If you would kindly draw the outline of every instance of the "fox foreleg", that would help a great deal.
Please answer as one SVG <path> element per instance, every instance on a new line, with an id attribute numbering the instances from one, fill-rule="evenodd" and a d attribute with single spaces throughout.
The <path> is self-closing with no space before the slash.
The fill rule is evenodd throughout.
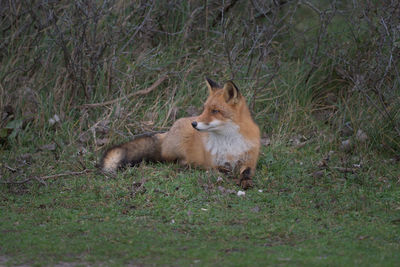
<path id="1" fill-rule="evenodd" d="M 250 188 L 253 187 L 253 179 L 252 179 L 255 173 L 257 160 L 259 152 L 258 149 L 251 151 L 250 150 L 239 165 L 239 176 L 237 180 L 237 184 L 243 188 L 245 190 Z"/>
<path id="2" fill-rule="evenodd" d="M 240 172 L 239 177 L 237 180 L 237 184 L 240 186 L 245 190 L 250 188 L 253 187 L 253 183 L 252 178 L 254 174 L 255 170 L 255 169 L 245 165 L 244 165 L 240 168 Z"/>

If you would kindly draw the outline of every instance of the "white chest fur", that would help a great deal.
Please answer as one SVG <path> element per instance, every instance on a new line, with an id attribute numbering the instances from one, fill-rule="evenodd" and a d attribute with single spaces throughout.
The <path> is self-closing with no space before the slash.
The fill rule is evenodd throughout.
<path id="1" fill-rule="evenodd" d="M 226 162 L 230 164 L 230 166 L 234 168 L 238 161 L 241 160 L 245 153 L 251 149 L 253 145 L 250 141 L 246 139 L 239 133 L 239 128 L 236 124 L 230 123 L 224 126 L 223 129 L 216 132 L 209 132 L 208 136 L 203 140 L 206 148 L 210 153 L 212 157 L 213 164 L 216 166 L 225 166 Z"/>

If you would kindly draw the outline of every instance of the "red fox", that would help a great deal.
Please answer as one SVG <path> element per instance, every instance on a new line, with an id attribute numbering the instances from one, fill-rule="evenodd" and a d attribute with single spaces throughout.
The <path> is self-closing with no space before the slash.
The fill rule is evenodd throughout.
<path id="1" fill-rule="evenodd" d="M 208 98 L 204 105 L 204 111 L 197 117 L 182 118 L 176 121 L 168 132 L 162 133 L 148 133 L 136 136 L 129 142 L 113 147 L 106 151 L 100 163 L 102 170 L 108 172 L 113 172 L 126 165 L 134 165 L 144 160 L 149 161 L 176 161 L 180 163 L 210 169 L 229 170 L 239 174 L 237 182 L 244 190 L 252 186 L 252 178 L 254 174 L 259 154 L 260 144 L 260 133 L 259 128 L 252 118 L 245 99 L 232 81 L 226 82 L 222 88 L 215 82 L 210 79 L 206 78 L 206 82 L 209 92 Z"/>

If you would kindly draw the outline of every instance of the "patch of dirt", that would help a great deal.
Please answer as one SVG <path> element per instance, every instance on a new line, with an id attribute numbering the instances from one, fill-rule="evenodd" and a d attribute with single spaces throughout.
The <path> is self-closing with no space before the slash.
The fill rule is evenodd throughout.
<path id="1" fill-rule="evenodd" d="M 52 266 L 59 267 L 66 267 L 85 266 L 94 266 L 86 262 L 59 262 Z M 0 255 L 0 267 L 5 267 L 9 265 L 9 262 L 11 262 L 11 258 L 3 255 Z M 13 265 L 11 266 L 20 267 L 30 267 L 34 265 L 35 264 L 22 264 L 20 265 Z M 102 264 L 99 265 L 102 266 Z M 134 264 L 133 266 L 135 266 Z"/>
<path id="2" fill-rule="evenodd" d="M 3 267 L 8 266 L 7 264 L 10 260 L 10 258 L 6 256 L 2 255 L 0 255 L 0 267 Z M 14 265 L 12 266 L 19 267 L 29 267 L 32 265 L 28 265 L 24 264 L 22 265 Z"/>

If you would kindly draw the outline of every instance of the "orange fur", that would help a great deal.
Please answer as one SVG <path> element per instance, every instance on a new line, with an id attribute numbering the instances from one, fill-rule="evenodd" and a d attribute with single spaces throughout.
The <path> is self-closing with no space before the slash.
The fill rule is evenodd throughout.
<path id="1" fill-rule="evenodd" d="M 204 111 L 197 117 L 182 118 L 176 121 L 167 133 L 142 136 L 127 143 L 110 149 L 104 156 L 101 163 L 102 170 L 113 171 L 124 164 L 137 162 L 141 160 L 169 161 L 177 161 L 183 164 L 187 164 L 205 168 L 226 169 L 239 172 L 238 184 L 245 188 L 252 186 L 252 179 L 258 158 L 260 145 L 260 135 L 259 128 L 252 119 L 245 100 L 233 82 L 229 81 L 222 88 L 208 78 L 206 82 L 209 90 L 209 96 L 204 105 Z"/>

